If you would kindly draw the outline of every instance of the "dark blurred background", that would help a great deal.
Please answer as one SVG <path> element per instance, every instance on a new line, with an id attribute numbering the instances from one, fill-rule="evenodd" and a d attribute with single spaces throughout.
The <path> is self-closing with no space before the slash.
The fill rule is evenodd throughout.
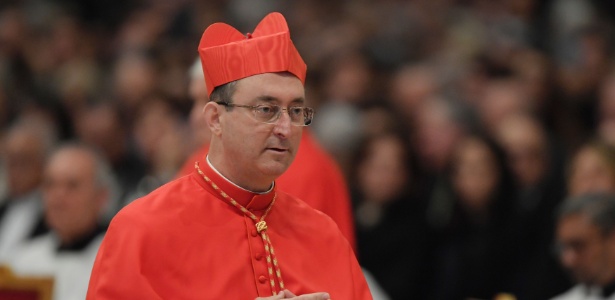
<path id="1" fill-rule="evenodd" d="M 411 0 L 350 1 L 310 0 L 297 1 L 215 0 L 106 0 L 4 0 L 0 1 L 0 175 L 0 200 L 22 190 L 37 189 L 41 175 L 28 151 L 70 140 L 79 140 L 97 147 L 111 164 L 119 184 L 114 197 L 116 209 L 172 179 L 188 155 L 198 146 L 188 120 L 193 101 L 189 96 L 190 68 L 197 58 L 197 46 L 204 28 L 214 22 L 227 22 L 247 34 L 268 12 L 279 11 L 287 18 L 294 42 L 308 66 L 307 98 L 317 112 L 311 130 L 344 171 L 352 196 L 360 262 L 393 299 L 460 299 L 467 296 L 489 298 L 508 291 L 521 299 L 546 299 L 571 287 L 552 250 L 555 207 L 567 196 L 594 191 L 615 191 L 615 77 L 614 42 L 615 1 L 606 0 Z M 25 122 L 37 127 L 43 146 L 31 143 L 11 152 L 5 138 L 13 125 Z"/>

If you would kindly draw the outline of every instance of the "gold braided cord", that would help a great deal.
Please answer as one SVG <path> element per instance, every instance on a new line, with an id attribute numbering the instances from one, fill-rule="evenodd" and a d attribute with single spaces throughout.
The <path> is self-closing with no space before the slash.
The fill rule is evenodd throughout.
<path id="1" fill-rule="evenodd" d="M 275 194 L 271 202 L 264 213 L 259 220 L 256 216 L 223 191 L 201 171 L 198 161 L 194 163 L 197 171 L 204 179 L 208 183 L 224 198 L 232 205 L 234 206 L 254 221 L 257 232 L 260 233 L 267 255 L 266 259 L 268 267 L 268 274 L 273 295 L 277 295 L 278 292 L 284 290 L 284 285 L 281 273 L 272 243 L 271 242 L 268 235 L 266 234 L 267 226 L 265 219 L 272 208 L 275 202 L 277 194 Z M 275 282 L 273 272 L 274 267 L 275 269 L 275 274 L 278 280 L 280 288 L 279 291 L 276 291 Z"/>
<path id="2" fill-rule="evenodd" d="M 265 230 L 267 229 L 267 225 L 265 221 L 260 221 L 255 224 L 255 225 L 257 229 L 257 232 L 260 233 L 260 232 Z"/>

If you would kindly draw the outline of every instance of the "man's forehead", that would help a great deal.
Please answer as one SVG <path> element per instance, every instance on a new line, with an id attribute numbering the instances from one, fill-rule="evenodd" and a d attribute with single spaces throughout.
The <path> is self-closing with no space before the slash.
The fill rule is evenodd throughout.
<path id="1" fill-rule="evenodd" d="M 250 97 L 255 100 L 267 101 L 267 102 L 279 100 L 282 95 L 291 96 L 292 100 L 299 100 L 303 101 L 305 97 L 305 90 L 303 85 L 299 78 L 289 73 L 282 72 L 284 73 L 266 73 L 250 76 L 236 81 L 235 93 L 251 93 Z"/>
<path id="2" fill-rule="evenodd" d="M 598 233 L 599 230 L 597 226 L 590 221 L 588 217 L 582 214 L 573 214 L 565 217 L 560 220 L 558 228 L 561 237 L 568 236 L 585 236 L 594 233 Z"/>

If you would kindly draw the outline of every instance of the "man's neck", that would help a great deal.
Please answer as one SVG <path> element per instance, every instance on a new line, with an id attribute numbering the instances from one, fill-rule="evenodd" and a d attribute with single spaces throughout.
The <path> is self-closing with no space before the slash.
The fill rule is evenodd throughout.
<path id="1" fill-rule="evenodd" d="M 266 194 L 272 191 L 274 187 L 275 182 L 272 182 L 269 187 L 269 188 L 264 191 L 255 191 L 251 189 L 243 187 L 243 186 L 234 182 L 221 173 L 212 163 L 210 160 L 209 155 L 206 156 L 206 161 L 213 171 L 215 171 L 222 178 L 238 188 L 255 194 Z"/>

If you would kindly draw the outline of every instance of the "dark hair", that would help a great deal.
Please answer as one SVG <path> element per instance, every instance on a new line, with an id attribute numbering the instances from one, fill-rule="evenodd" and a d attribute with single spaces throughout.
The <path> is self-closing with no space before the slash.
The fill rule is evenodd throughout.
<path id="1" fill-rule="evenodd" d="M 462 138 L 462 140 L 474 139 L 486 146 L 489 152 L 493 155 L 495 166 L 497 168 L 499 175 L 499 179 L 494 191 L 496 194 L 492 197 L 503 198 L 510 198 L 505 201 L 512 201 L 510 199 L 514 198 L 515 189 L 513 183 L 514 180 L 512 171 L 507 159 L 506 152 L 500 144 L 490 136 L 484 132 L 478 131 L 469 134 Z M 462 142 L 459 142 L 455 147 L 451 161 L 450 161 L 447 169 L 449 174 L 454 174 L 457 162 L 457 156 L 461 146 Z"/>
<path id="2" fill-rule="evenodd" d="M 615 194 L 611 193 L 588 193 L 566 199 L 559 208 L 557 212 L 558 220 L 561 220 L 566 217 L 579 214 L 587 216 L 593 224 L 599 228 L 602 234 L 606 235 L 615 231 Z"/>
<path id="3" fill-rule="evenodd" d="M 210 101 L 217 102 L 232 103 L 232 97 L 234 93 L 236 90 L 236 85 L 237 81 L 233 81 L 228 83 L 215 87 L 210 96 Z M 228 106 L 225 108 L 228 110 L 232 109 L 232 107 Z"/>

